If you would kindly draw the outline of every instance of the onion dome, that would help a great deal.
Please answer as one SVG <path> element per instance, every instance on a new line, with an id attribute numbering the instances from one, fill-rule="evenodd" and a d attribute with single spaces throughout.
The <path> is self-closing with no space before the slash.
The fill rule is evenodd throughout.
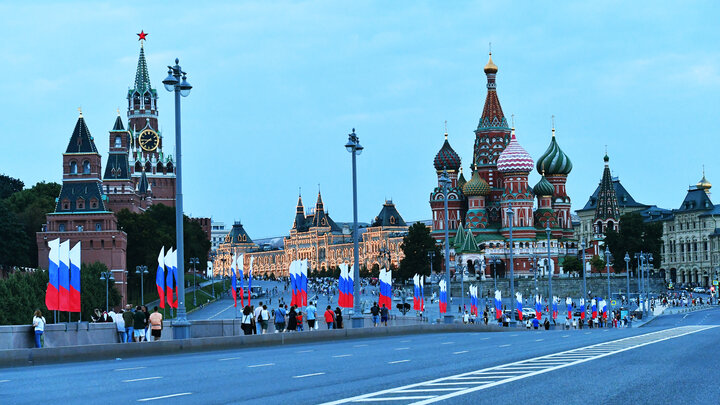
<path id="1" fill-rule="evenodd" d="M 552 175 L 560 174 L 565 175 L 569 174 L 571 171 L 573 166 L 569 158 L 561 149 L 557 143 L 555 136 L 555 131 L 554 128 L 551 142 L 544 154 L 538 159 L 536 166 L 538 173 L 542 174 L 544 168 L 545 174 Z"/>
<path id="2" fill-rule="evenodd" d="M 492 74 L 497 73 L 498 69 L 498 67 L 493 63 L 492 58 L 492 54 L 490 51 L 489 56 L 489 60 L 487 64 L 486 64 L 484 68 L 484 72 L 487 74 L 494 73 Z"/>
<path id="3" fill-rule="evenodd" d="M 707 190 L 711 188 L 712 186 L 712 184 L 708 181 L 703 172 L 703 176 L 702 178 L 696 185 L 696 186 L 698 189 Z"/>
<path id="4" fill-rule="evenodd" d="M 463 194 L 468 197 L 475 196 L 487 196 L 490 192 L 490 185 L 476 172 L 473 173 L 471 180 L 466 183 L 463 187 Z"/>
<path id="5" fill-rule="evenodd" d="M 445 140 L 443 145 L 440 150 L 437 154 L 434 159 L 434 166 L 436 170 L 441 171 L 444 169 L 449 170 L 458 170 L 461 165 L 461 160 L 459 156 L 453 149 L 450 145 L 448 141 L 447 133 L 445 133 Z"/>
<path id="6" fill-rule="evenodd" d="M 510 141 L 498 158 L 497 163 L 497 167 L 500 172 L 525 172 L 529 173 L 533 168 L 533 160 L 526 150 L 517 142 L 514 131 L 513 131 Z"/>
<path id="7" fill-rule="evenodd" d="M 551 183 L 547 180 L 545 176 L 543 175 L 538 183 L 533 187 L 533 191 L 535 195 L 543 197 L 546 196 L 552 196 L 554 193 L 554 188 Z"/>
<path id="8" fill-rule="evenodd" d="M 462 167 L 460 167 L 460 173 L 459 177 L 457 181 L 457 187 L 461 189 L 462 189 L 465 184 L 467 183 L 467 181 L 464 176 L 462 169 Z"/>

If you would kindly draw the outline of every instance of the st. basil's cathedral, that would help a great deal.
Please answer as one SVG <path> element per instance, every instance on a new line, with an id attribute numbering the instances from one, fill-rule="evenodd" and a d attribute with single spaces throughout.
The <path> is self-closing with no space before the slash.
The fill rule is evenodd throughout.
<path id="1" fill-rule="evenodd" d="M 566 192 L 567 175 L 573 170 L 571 161 L 558 145 L 553 127 L 550 144 L 535 164 L 529 153 L 521 146 L 514 129 L 509 126 L 498 97 L 496 79 L 498 68 L 493 62 L 491 53 L 484 71 L 487 77 L 487 95 L 481 118 L 476 129 L 470 180 L 466 181 L 462 172 L 461 159 L 451 146 L 445 132 L 445 142 L 433 160 L 439 184 L 429 196 L 432 213 L 432 235 L 439 242 L 444 242 L 445 226 L 443 185 L 441 181 L 443 172 L 447 172 L 448 224 L 452 261 L 467 267 L 468 272 L 480 274 L 482 279 L 505 276 L 509 258 L 510 217 L 512 224 L 514 272 L 520 276 L 533 275 L 533 265 L 538 265 L 539 274 L 546 274 L 545 265 L 548 253 L 546 228 L 550 229 L 550 252 L 552 274 L 563 274 L 562 265 L 565 257 L 577 255 L 577 242 L 573 237 L 573 228 L 570 209 L 571 201 Z M 534 168 L 542 177 L 534 187 L 529 187 L 528 176 Z M 538 205 L 534 208 L 535 197 Z"/>

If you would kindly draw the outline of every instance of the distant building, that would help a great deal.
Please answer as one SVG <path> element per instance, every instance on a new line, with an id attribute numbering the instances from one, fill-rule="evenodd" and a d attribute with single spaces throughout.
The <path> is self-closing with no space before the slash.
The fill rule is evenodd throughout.
<path id="1" fill-rule="evenodd" d="M 309 260 L 311 270 L 317 270 L 334 268 L 342 263 L 353 264 L 353 248 L 352 223 L 336 223 L 325 209 L 320 192 L 313 211 L 306 215 L 301 196 L 296 206 L 295 220 L 288 236 L 253 241 L 239 222 L 235 223 L 218 248 L 214 258 L 213 267 L 215 275 L 230 275 L 229 271 L 232 254 L 244 254 L 244 268 L 246 272 L 253 258 L 253 274 L 264 275 L 287 276 L 292 260 L 303 259 Z M 388 267 L 390 262 L 397 267 L 404 256 L 400 248 L 403 238 L 407 233 L 408 227 L 392 201 L 386 201 L 372 224 L 363 224 L 359 227 L 360 245 L 360 267 Z M 389 258 L 380 254 L 381 248 L 390 251 Z"/>
<path id="2" fill-rule="evenodd" d="M 224 240 L 226 235 L 227 235 L 228 231 L 225 227 L 224 222 L 219 222 L 211 221 L 211 252 L 215 252 L 219 246 Z"/>

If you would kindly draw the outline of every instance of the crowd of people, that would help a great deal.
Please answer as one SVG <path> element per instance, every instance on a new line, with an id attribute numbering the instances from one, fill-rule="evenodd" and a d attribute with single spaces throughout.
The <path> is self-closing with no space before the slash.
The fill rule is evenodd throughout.
<path id="1" fill-rule="evenodd" d="M 140 305 L 133 308 L 131 304 L 127 304 L 124 309 L 118 309 L 118 311 L 110 310 L 110 312 L 100 311 L 97 307 L 91 316 L 91 321 L 95 323 L 110 322 L 115 323 L 119 340 L 121 343 L 151 341 L 155 341 L 161 339 L 163 315 L 159 311 L 158 306 L 154 307 L 153 312 L 149 312 L 146 306 Z"/>

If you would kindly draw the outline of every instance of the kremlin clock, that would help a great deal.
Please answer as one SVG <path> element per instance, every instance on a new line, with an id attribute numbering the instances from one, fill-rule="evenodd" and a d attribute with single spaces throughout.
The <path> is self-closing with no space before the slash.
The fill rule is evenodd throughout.
<path id="1" fill-rule="evenodd" d="M 144 151 L 151 152 L 155 151 L 159 145 L 159 138 L 158 134 L 154 131 L 150 129 L 145 129 L 140 135 L 138 139 L 141 147 Z"/>

